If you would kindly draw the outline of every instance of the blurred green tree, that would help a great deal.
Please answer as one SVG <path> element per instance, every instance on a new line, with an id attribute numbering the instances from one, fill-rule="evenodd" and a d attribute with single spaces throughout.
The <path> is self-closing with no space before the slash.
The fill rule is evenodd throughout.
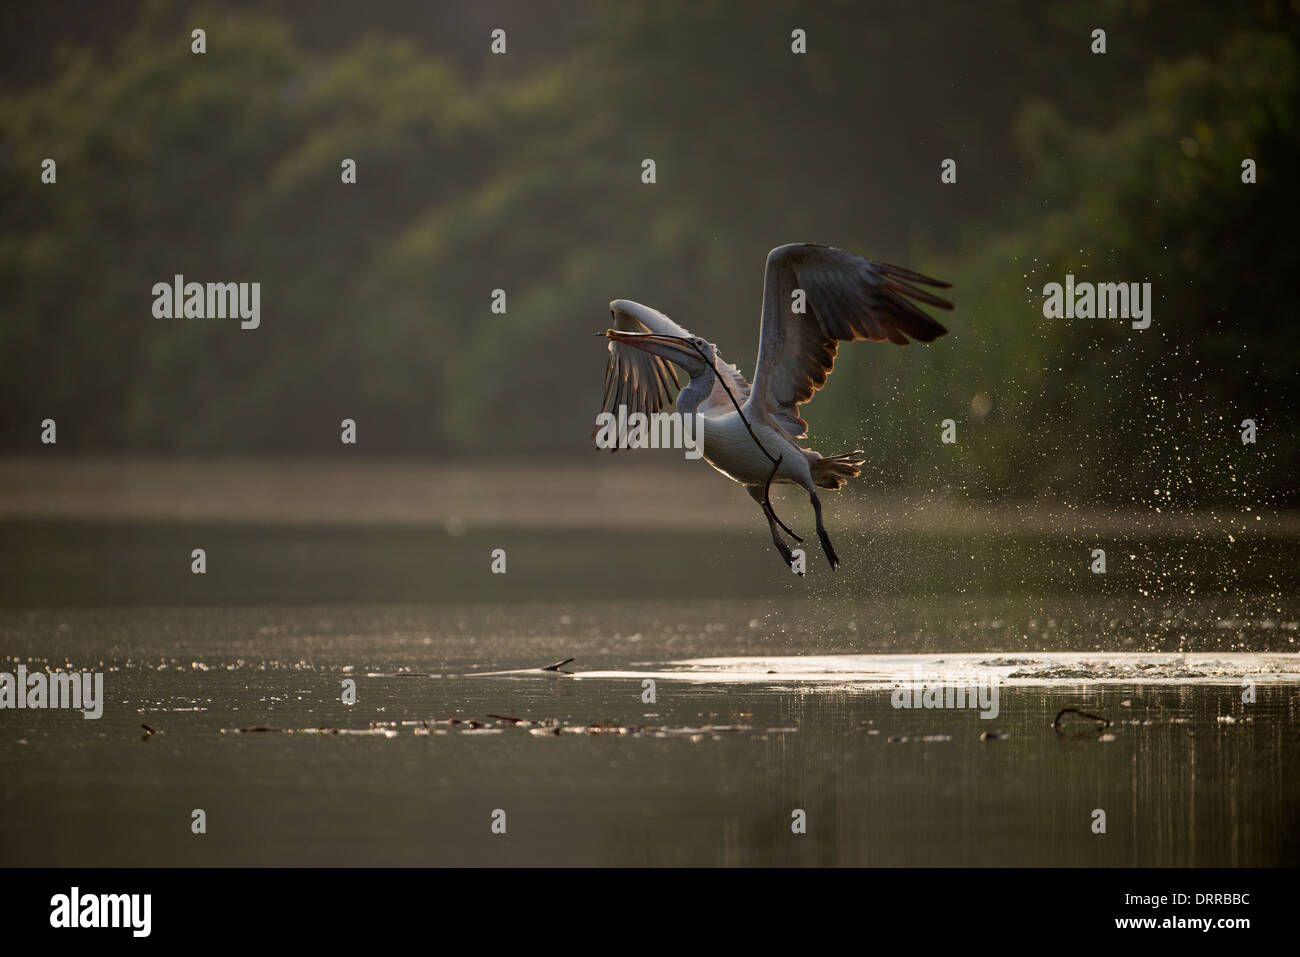
<path id="1" fill-rule="evenodd" d="M 955 281 L 952 335 L 927 348 L 845 347 L 827 397 L 808 407 L 816 448 L 870 450 L 869 482 L 977 496 L 1123 501 L 1295 500 L 1295 421 L 1289 405 L 1298 355 L 1288 283 L 1297 145 L 1295 20 L 1266 2 L 1219 12 L 1154 1 L 1145 5 L 1002 4 L 946 6 L 942 26 L 924 6 L 758 3 L 600 4 L 572 22 L 572 43 L 560 55 L 528 56 L 526 37 L 513 36 L 509 56 L 430 55 L 412 40 L 330 34 L 327 54 L 295 41 L 311 11 L 287 5 L 282 16 L 148 4 L 107 56 L 63 47 L 53 80 L 0 99 L 0 382 L 0 449 L 32 449 L 41 417 L 60 418 L 60 444 L 79 450 L 270 454 L 338 451 L 338 420 L 355 417 L 366 450 L 415 455 L 583 454 L 600 391 L 607 300 L 622 296 L 650 303 L 718 342 L 727 357 L 753 373 L 763 255 L 782 241 L 825 241 Z M 218 322 L 152 319 L 150 287 L 179 273 L 198 281 L 261 281 L 263 325 L 252 333 Z M 1041 288 L 1069 273 L 1094 281 L 1153 282 L 1153 326 L 1137 332 L 1121 321 L 1044 319 Z M 1261 444 L 1244 454 L 1234 426 L 1248 416 L 1262 423 Z M 205 24 L 209 53 L 196 57 L 176 22 Z M 1111 31 L 1105 58 L 1088 53 L 1087 34 L 1100 21 Z M 937 444 L 940 420 L 960 421 L 959 446 Z M 958 186 L 939 184 L 939 162 L 958 158 Z M 810 54 L 789 52 L 792 26 L 808 31 Z M 39 184 L 40 161 L 58 160 L 58 186 Z M 1259 162 L 1258 184 L 1240 183 L 1242 158 Z M 340 183 L 342 159 L 357 161 L 358 184 Z M 656 159 L 658 183 L 640 183 L 641 160 Z M 495 288 L 507 291 L 507 315 L 489 311 Z"/>

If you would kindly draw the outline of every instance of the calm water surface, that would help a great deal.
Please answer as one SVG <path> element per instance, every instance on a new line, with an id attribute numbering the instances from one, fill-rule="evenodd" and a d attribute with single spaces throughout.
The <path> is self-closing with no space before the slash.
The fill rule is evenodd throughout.
<path id="1" fill-rule="evenodd" d="M 8 524 L 0 600 L 3 665 L 106 670 L 107 705 L 101 721 L 61 712 L 0 711 L 0 859 L 4 864 L 127 865 L 459 864 L 1227 865 L 1300 863 L 1300 696 L 1294 542 L 1270 542 L 1227 555 L 1189 541 L 1131 541 L 1104 580 L 1077 572 L 1079 543 L 1039 538 L 997 542 L 903 536 L 857 543 L 857 563 L 833 580 L 818 567 L 805 583 L 787 581 L 755 535 L 711 540 L 711 569 L 702 575 L 689 535 L 631 536 L 622 552 L 597 533 L 429 535 L 408 531 Z M 806 680 L 790 660 L 811 655 L 988 652 L 993 657 L 1048 650 L 1078 652 L 1079 663 L 1034 683 L 1004 685 L 994 721 L 971 710 L 896 710 L 888 682 Z M 1272 666 L 1105 671 L 1090 651 L 1272 653 Z M 763 678 L 671 674 L 674 660 L 763 655 Z M 1057 734 L 1052 719 L 1067 706 L 1111 719 L 1105 734 L 1081 719 Z M 481 573 L 496 545 L 510 549 L 507 576 Z M 608 673 L 584 679 L 533 670 L 571 656 L 567 671 Z M 208 547 L 209 575 L 188 574 L 188 551 Z M 643 702 L 641 672 L 657 673 L 656 701 Z M 1256 703 L 1242 704 L 1242 675 L 1258 679 Z M 207 834 L 190 833 L 191 809 L 207 811 Z M 807 834 L 790 833 L 793 810 L 807 812 Z M 357 681 L 357 704 L 339 701 L 346 678 Z M 507 834 L 490 831 L 495 809 L 506 811 Z M 1092 833 L 1093 810 L 1106 811 L 1106 834 Z"/>

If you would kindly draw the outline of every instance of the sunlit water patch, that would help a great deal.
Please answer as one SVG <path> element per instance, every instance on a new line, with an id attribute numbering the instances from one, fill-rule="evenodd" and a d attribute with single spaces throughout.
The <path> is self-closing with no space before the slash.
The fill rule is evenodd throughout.
<path id="1" fill-rule="evenodd" d="M 615 671 L 581 670 L 574 672 L 573 678 L 593 678 L 763 684 L 795 683 L 849 685 L 870 688 L 887 687 L 922 676 L 932 676 L 940 680 L 993 680 L 1009 686 L 1065 686 L 1083 683 L 1239 684 L 1244 681 L 1300 684 L 1300 654 L 1206 653 L 1101 653 L 1047 652 L 1036 654 L 871 655 L 728 657 L 702 658 L 640 664 L 632 669 Z"/>
<path id="2" fill-rule="evenodd" d="M 105 706 L 101 721 L 66 713 L 0 712 L 0 833 L 3 863 L 101 865 L 473 864 L 1234 865 L 1300 862 L 1300 720 L 1294 542 L 1231 557 L 1198 551 L 1194 593 L 1142 595 L 1121 564 L 1103 579 L 1075 568 L 1088 542 L 864 536 L 857 566 L 800 583 L 771 564 L 763 539 L 637 535 L 615 554 L 607 533 L 523 538 L 512 547 L 509 576 L 486 576 L 465 566 L 463 548 L 486 553 L 496 534 L 445 541 L 422 532 L 310 533 L 191 527 L 119 532 L 97 528 L 18 530 L 32 546 L 0 588 L 0 656 L 13 666 L 104 671 Z M 994 681 L 999 709 L 895 708 L 895 692 L 932 681 Z M 224 557 L 201 582 L 176 560 L 201 540 Z M 1170 547 L 1133 549 L 1143 567 L 1175 568 Z M 201 839 L 188 829 L 193 808 L 206 809 L 210 832 Z M 490 832 L 492 810 L 508 811 L 508 838 Z M 807 834 L 790 833 L 792 810 L 807 812 Z M 1095 808 L 1109 814 L 1104 837 L 1090 830 Z M 712 554 L 708 576 L 681 555 Z M 344 680 L 356 681 L 355 704 L 340 700 Z"/>

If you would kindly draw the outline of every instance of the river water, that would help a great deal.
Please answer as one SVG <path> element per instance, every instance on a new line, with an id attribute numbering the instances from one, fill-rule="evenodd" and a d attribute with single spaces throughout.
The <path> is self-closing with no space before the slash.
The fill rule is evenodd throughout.
<path id="1" fill-rule="evenodd" d="M 1236 551 L 1182 538 L 1128 540 L 1104 577 L 1087 573 L 1087 544 L 1061 537 L 891 536 L 844 541 L 840 553 L 856 555 L 834 579 L 817 564 L 804 582 L 784 575 L 759 535 L 571 531 L 439 530 L 140 523 L 8 522 L 0 606 L 1 668 L 103 671 L 107 703 L 98 721 L 67 711 L 0 710 L 0 862 L 43 865 L 548 864 L 575 865 L 1232 865 L 1300 863 L 1300 688 L 1294 540 L 1261 540 Z M 901 695 L 935 685 L 997 689 L 993 708 L 896 708 Z M 488 572 L 492 548 L 508 549 L 507 574 Z M 207 574 L 190 574 L 191 548 L 206 548 Z M 204 811 L 206 833 L 193 833 L 194 810 Z"/>

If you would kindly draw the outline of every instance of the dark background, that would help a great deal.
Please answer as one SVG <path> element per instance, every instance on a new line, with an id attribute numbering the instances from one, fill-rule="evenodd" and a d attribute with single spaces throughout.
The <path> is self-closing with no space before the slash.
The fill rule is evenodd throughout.
<path id="1" fill-rule="evenodd" d="M 805 410 L 819 450 L 869 449 L 868 480 L 923 492 L 940 483 L 958 497 L 1151 505 L 1296 504 L 1294 256 L 1298 18 L 1295 3 L 1149 3 L 435 3 L 25 3 L 4 10 L 0 54 L 0 452 L 23 455 L 332 456 L 481 461 L 581 461 L 600 399 L 608 299 L 626 296 L 655 306 L 707 338 L 752 375 L 765 252 L 784 241 L 823 241 L 952 280 L 951 335 L 929 347 L 846 346 L 828 391 Z M 235 322 L 153 319 L 151 286 L 178 273 L 190 280 L 262 283 L 262 328 L 243 332 Z M 1073 271 L 1078 281 L 1153 283 L 1153 325 L 1137 332 L 1125 321 L 1044 319 L 1041 288 Z M 936 457 L 940 420 L 958 420 L 959 448 Z M 358 420 L 359 449 L 339 445 L 339 421 Z M 58 450 L 39 444 L 41 419 L 59 421 Z M 489 54 L 490 30 L 507 30 L 508 54 Z M 1256 420 L 1260 443 L 1243 447 L 1238 423 Z M 58 185 L 40 183 L 42 158 L 57 159 Z M 358 185 L 340 183 L 342 158 L 357 160 Z M 809 53 L 790 53 L 791 29 L 807 30 Z M 193 27 L 207 30 L 207 55 L 189 52 Z M 958 160 L 957 185 L 939 181 L 944 158 Z M 506 316 L 489 311 L 492 289 L 508 292 Z M 658 183 L 641 184 L 641 160 L 656 159 Z M 1258 184 L 1241 184 L 1244 157 L 1257 160 Z M 1106 55 L 1090 52 L 1092 29 L 1107 30 Z"/>

